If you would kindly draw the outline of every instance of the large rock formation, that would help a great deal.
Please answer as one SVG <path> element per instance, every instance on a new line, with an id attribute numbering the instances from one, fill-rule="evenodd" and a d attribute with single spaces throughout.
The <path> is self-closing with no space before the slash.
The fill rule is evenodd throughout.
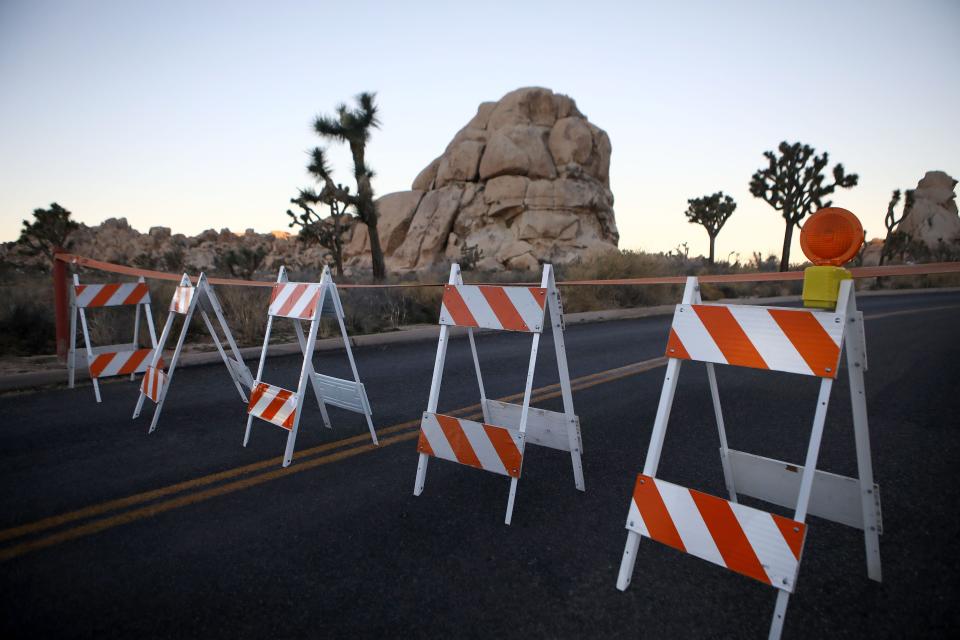
<path id="1" fill-rule="evenodd" d="M 899 225 L 898 230 L 907 233 L 912 239 L 922 241 L 932 250 L 938 249 L 941 243 L 949 243 L 960 240 L 960 220 L 954 189 L 958 181 L 942 171 L 929 171 L 919 182 L 913 193 L 913 203 Z"/>
<path id="2" fill-rule="evenodd" d="M 536 269 L 541 262 L 562 263 L 603 251 L 616 250 L 619 237 L 613 213 L 613 196 L 609 188 L 610 141 L 606 133 L 588 121 L 571 98 L 542 88 L 522 88 L 507 94 L 500 101 L 481 103 L 475 116 L 456 134 L 443 153 L 419 173 L 409 191 L 386 195 L 378 200 L 380 238 L 389 270 L 399 271 L 420 269 L 473 254 L 480 269 Z M 370 265 L 369 242 L 365 227 L 357 224 L 345 250 L 348 264 L 357 268 Z"/>

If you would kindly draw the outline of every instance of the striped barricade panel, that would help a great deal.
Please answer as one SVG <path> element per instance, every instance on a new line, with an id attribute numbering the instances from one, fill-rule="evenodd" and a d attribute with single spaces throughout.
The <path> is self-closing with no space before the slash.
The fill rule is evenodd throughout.
<path id="1" fill-rule="evenodd" d="M 162 369 L 149 366 L 146 369 L 142 382 L 141 387 L 142 392 L 155 403 L 159 403 L 159 398 L 167 382 L 167 376 Z"/>
<path id="2" fill-rule="evenodd" d="M 518 478 L 521 470 L 523 443 L 523 434 L 506 428 L 471 421 L 441 414 L 425 412 L 423 416 L 417 449 L 422 453 L 500 474 Z"/>
<path id="3" fill-rule="evenodd" d="M 273 288 L 268 313 L 272 316 L 277 316 L 305 320 L 312 320 L 321 291 L 321 285 L 317 283 L 301 283 L 289 282 L 287 283 L 276 283 Z"/>
<path id="4" fill-rule="evenodd" d="M 292 429 L 296 414 L 297 402 L 297 397 L 294 392 L 259 381 L 252 389 L 247 413 L 288 430 Z"/>
<path id="5" fill-rule="evenodd" d="M 793 592 L 806 531 L 806 524 L 640 474 L 637 479 L 627 521 L 627 529 L 682 551 L 788 592 Z"/>
<path id="6" fill-rule="evenodd" d="M 440 324 L 445 325 L 539 333 L 543 330 L 544 311 L 547 289 L 536 287 L 470 285 L 453 285 L 449 284 L 445 286 L 440 315 Z"/>
<path id="7" fill-rule="evenodd" d="M 170 306 L 170 311 L 185 315 L 189 310 L 195 292 L 195 288 L 191 286 L 178 286 L 175 291 Z"/>
<path id="8" fill-rule="evenodd" d="M 97 378 L 138 373 L 145 371 L 152 358 L 154 350 L 149 348 L 134 350 L 120 350 L 112 352 L 104 352 L 94 355 L 89 361 L 89 370 L 91 378 Z M 162 359 L 159 366 L 163 366 Z"/>
<path id="9" fill-rule="evenodd" d="M 831 378 L 836 377 L 844 326 L 842 315 L 828 312 L 740 305 L 685 304 L 677 306 L 669 336 L 666 353 L 668 357 L 796 373 Z"/>
<path id="10" fill-rule="evenodd" d="M 150 302 L 149 291 L 146 283 L 138 283 L 94 284 L 82 285 L 73 285 L 77 306 L 86 308 L 141 304 Z"/>

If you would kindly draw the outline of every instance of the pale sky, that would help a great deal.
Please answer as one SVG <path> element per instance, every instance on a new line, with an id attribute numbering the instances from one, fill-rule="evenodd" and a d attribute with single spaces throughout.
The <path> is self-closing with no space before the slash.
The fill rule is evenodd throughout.
<path id="1" fill-rule="evenodd" d="M 309 184 L 306 152 L 321 141 L 310 129 L 313 117 L 365 90 L 377 91 L 383 129 L 375 131 L 367 153 L 379 195 L 404 189 L 475 113 L 477 105 L 522 86 L 544 86 L 571 96 L 593 123 L 607 131 L 612 141 L 611 183 L 622 248 L 664 251 L 689 241 L 691 254 L 706 253 L 706 233 L 683 217 L 687 199 L 722 189 L 737 200 L 739 207 L 718 238 L 718 258 L 739 250 L 745 259 L 755 250 L 779 254 L 784 222 L 767 204 L 749 195 L 749 176 L 765 163 L 761 154 L 784 139 L 809 143 L 860 176 L 860 186 L 835 195 L 835 203 L 858 213 L 870 237 L 882 235 L 884 213 L 891 189 L 913 187 L 926 170 L 939 169 L 960 177 L 960 2 L 949 0 L 890 2 L 544 2 L 210 2 L 0 0 L 0 241 L 16 239 L 22 218 L 56 200 L 90 226 L 110 217 L 125 217 L 142 232 L 157 224 L 191 235 L 208 228 L 286 230 L 288 199 Z M 345 182 L 351 177 L 347 154 L 333 153 L 336 176 Z"/>

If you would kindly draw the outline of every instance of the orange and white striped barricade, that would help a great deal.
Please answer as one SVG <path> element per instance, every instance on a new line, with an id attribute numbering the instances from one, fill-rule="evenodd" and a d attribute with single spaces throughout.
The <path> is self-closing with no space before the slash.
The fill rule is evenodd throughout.
<path id="1" fill-rule="evenodd" d="M 129 374 L 133 380 L 134 374 L 144 372 L 157 347 L 157 339 L 151 311 L 149 290 L 143 278 L 130 283 L 91 284 L 81 285 L 77 274 L 73 274 L 74 284 L 71 290 L 71 340 L 68 356 L 68 387 L 74 388 L 76 364 L 76 324 L 79 316 L 85 344 L 88 368 L 97 402 L 101 402 L 98 380 L 103 377 Z M 86 314 L 86 309 L 135 305 L 133 339 L 131 343 L 94 347 L 91 343 Z M 141 348 L 139 342 L 141 306 L 143 307 L 151 341 L 152 348 Z"/>
<path id="2" fill-rule="evenodd" d="M 364 415 L 373 443 L 379 445 L 372 420 L 372 411 L 364 385 L 360 380 L 344 321 L 344 313 L 337 289 L 328 267 L 324 267 L 319 283 L 288 282 L 285 268 L 281 267 L 271 295 L 264 341 L 256 377 L 252 384 L 243 446 L 248 445 L 254 416 L 289 431 L 282 466 L 291 464 L 306 393 L 306 384 L 310 382 L 317 400 L 325 428 L 332 428 L 326 404 Z M 263 374 L 274 317 L 284 317 L 292 320 L 301 350 L 304 356 L 296 392 L 263 382 Z M 337 320 L 353 376 L 353 381 L 317 373 L 311 363 L 322 314 L 333 314 Z M 306 338 L 301 324 L 304 320 L 311 322 Z"/>
<path id="3" fill-rule="evenodd" d="M 841 282 L 835 311 L 702 303 L 696 277 L 687 280 L 682 302 L 675 310 L 666 350 L 668 365 L 643 472 L 637 478 L 627 518 L 628 535 L 617 582 L 618 589 L 625 590 L 630 584 L 640 537 L 645 536 L 778 588 L 778 594 L 769 636 L 779 638 L 790 594 L 795 590 L 809 514 L 864 530 L 868 577 L 881 581 L 879 538 L 881 523 L 879 488 L 873 481 L 863 374 L 867 365 L 862 313 L 857 308 L 852 279 Z M 817 376 L 821 381 L 805 463 L 800 466 L 728 448 L 714 367 L 715 363 Z M 657 479 L 657 470 L 682 361 L 705 361 L 719 435 L 720 454 L 728 501 Z M 830 393 L 844 347 L 850 384 L 858 477 L 846 477 L 816 469 Z M 737 503 L 738 493 L 795 510 L 791 519 Z"/>
<path id="4" fill-rule="evenodd" d="M 511 481 L 504 523 L 510 524 L 526 444 L 534 444 L 570 452 L 576 489 L 585 490 L 581 458 L 582 446 L 579 421 L 574 409 L 564 342 L 562 304 L 551 265 L 544 265 L 541 287 L 463 285 L 459 265 L 453 264 L 444 292 L 440 314 L 440 334 L 427 409 L 423 415 L 418 443 L 419 458 L 414 495 L 419 496 L 423 491 L 429 458 L 436 457 L 510 477 Z M 477 328 L 533 333 L 532 343 L 522 404 L 511 404 L 486 398 L 473 331 Z M 466 328 L 478 383 L 483 417 L 483 423 L 436 413 L 451 325 Z M 548 308 L 555 348 L 564 412 L 560 413 L 530 406 L 534 373 L 541 334 L 545 328 Z"/>
<path id="5" fill-rule="evenodd" d="M 147 433 L 152 433 L 157 427 L 167 393 L 172 383 L 173 377 L 194 312 L 198 310 L 228 371 L 243 402 L 247 401 L 246 391 L 252 384 L 252 376 L 241 355 L 223 314 L 222 308 L 214 290 L 204 273 L 200 273 L 195 287 L 187 274 L 183 275 L 172 297 L 167 319 L 161 334 L 158 348 L 152 362 L 146 371 L 141 385 L 140 394 L 132 418 L 136 419 L 140 414 L 146 397 L 157 404 Z M 179 337 L 167 370 L 163 371 L 163 363 L 160 357 L 168 339 L 177 314 L 184 317 Z M 232 355 L 227 354 L 211 319 L 211 314 L 215 317 Z"/>

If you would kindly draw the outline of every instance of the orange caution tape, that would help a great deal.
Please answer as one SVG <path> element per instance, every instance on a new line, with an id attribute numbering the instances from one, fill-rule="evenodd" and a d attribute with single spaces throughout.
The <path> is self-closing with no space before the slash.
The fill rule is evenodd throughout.
<path id="1" fill-rule="evenodd" d="M 942 262 L 926 264 L 856 267 L 849 269 L 854 278 L 929 275 L 952 273 L 960 273 L 960 262 Z M 182 276 L 178 274 L 135 268 L 67 253 L 56 253 L 55 259 L 67 263 L 107 272 L 153 279 L 179 281 Z M 741 274 L 704 274 L 696 276 L 700 283 L 730 283 L 796 281 L 803 280 L 803 271 L 761 272 Z M 557 282 L 561 286 L 603 286 L 685 284 L 688 275 L 673 276 L 597 280 L 578 280 Z M 360 288 L 383 289 L 391 288 L 442 287 L 447 283 L 396 283 L 392 284 L 337 284 L 339 289 Z M 212 277 L 207 280 L 213 284 L 235 286 L 274 287 L 275 281 L 258 281 Z M 534 286 L 540 283 L 509 283 L 517 285 Z M 505 283 L 491 283 L 503 287 Z M 196 277 L 191 275 L 191 280 L 196 281 Z"/>

